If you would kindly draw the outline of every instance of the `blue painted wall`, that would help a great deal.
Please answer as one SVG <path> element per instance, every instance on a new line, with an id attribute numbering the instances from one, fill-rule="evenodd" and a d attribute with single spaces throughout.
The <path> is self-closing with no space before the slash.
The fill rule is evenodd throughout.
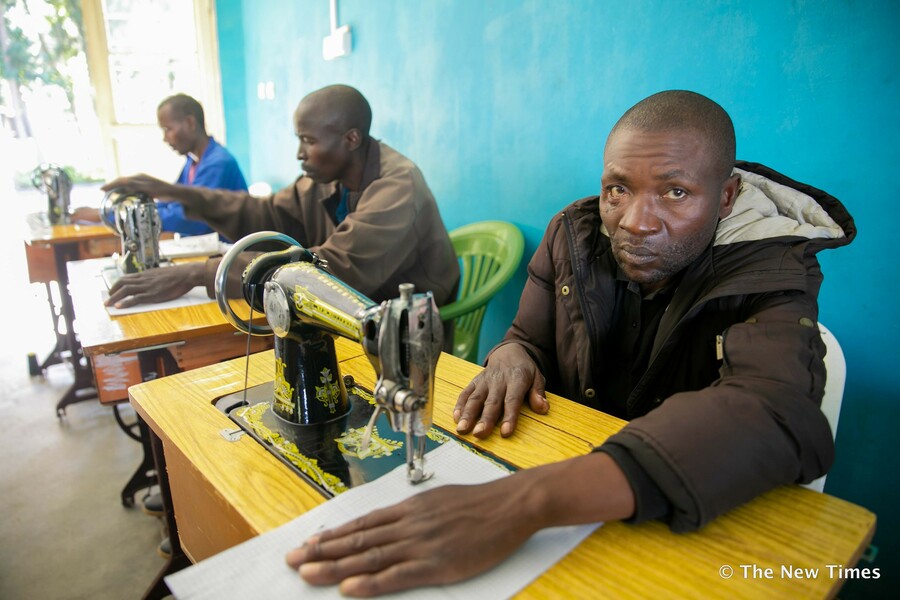
<path id="1" fill-rule="evenodd" d="M 250 163 L 250 147 L 249 130 L 247 113 L 248 109 L 247 78 L 245 58 L 242 10 L 242 0 L 217 0 L 217 27 L 220 40 L 219 45 L 220 67 L 223 90 L 223 107 L 226 126 L 227 146 L 229 150 L 235 157 L 238 163 L 248 170 Z M 254 182 L 249 171 L 243 173 L 249 184 Z"/>
<path id="2" fill-rule="evenodd" d="M 900 129 L 900 37 L 900 6 L 897 2 L 713 1 L 676 2 L 649 0 L 631 2 L 432 0 L 426 2 L 339 0 L 339 22 L 353 27 L 353 54 L 331 62 L 322 60 L 321 43 L 329 28 L 328 1 L 218 0 L 220 42 L 229 146 L 249 168 L 251 181 L 266 180 L 276 187 L 290 182 L 298 172 L 290 114 L 307 92 L 331 83 L 349 83 L 366 94 L 374 109 L 373 133 L 419 163 L 437 198 L 448 229 L 489 217 L 513 221 L 525 232 L 530 257 L 551 214 L 572 200 L 598 191 L 602 145 L 610 128 L 623 111 L 650 93 L 671 88 L 691 89 L 712 97 L 728 110 L 736 123 L 739 158 L 761 162 L 840 197 L 856 218 L 860 234 L 853 246 L 820 256 L 826 277 L 821 296 L 821 318 L 843 344 L 849 371 L 837 442 L 838 460 L 827 482 L 827 491 L 878 512 L 881 581 L 846 585 L 842 597 L 879 593 L 900 575 L 900 525 L 893 502 L 898 496 L 900 387 L 894 372 L 900 325 L 894 307 L 900 273 L 892 249 L 896 185 L 893 173 L 900 159 L 896 137 Z M 482 352 L 501 337 L 515 312 L 525 267 L 489 309 L 482 337 Z M 275 83 L 275 100 L 257 99 L 259 81 Z"/>

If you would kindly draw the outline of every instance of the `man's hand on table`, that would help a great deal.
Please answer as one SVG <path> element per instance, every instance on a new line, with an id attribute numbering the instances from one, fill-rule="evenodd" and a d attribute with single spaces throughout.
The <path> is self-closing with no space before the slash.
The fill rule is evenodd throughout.
<path id="1" fill-rule="evenodd" d="M 453 412 L 459 433 L 466 434 L 471 431 L 477 438 L 484 438 L 490 435 L 495 425 L 502 416 L 501 435 L 506 438 L 513 433 L 516 427 L 520 410 L 527 396 L 531 409 L 540 414 L 546 414 L 550 407 L 545 395 L 545 379 L 526 350 L 519 344 L 511 343 L 500 347 L 491 354 L 485 369 L 470 382 L 461 392 Z"/>
<path id="2" fill-rule="evenodd" d="M 118 308 L 125 308 L 140 304 L 158 303 L 175 299 L 185 294 L 196 286 L 205 285 L 205 262 L 192 262 L 166 267 L 149 269 L 140 273 L 123 275 L 110 289 L 110 296 L 104 304 Z"/>
<path id="3" fill-rule="evenodd" d="M 378 510 L 335 529 L 322 532 L 287 554 L 286 560 L 308 583 L 316 585 L 340 584 L 340 593 L 352 596 L 373 596 L 415 587 L 450 583 L 466 579 L 494 567 L 511 554 L 542 526 L 540 519 L 521 504 L 528 492 L 521 489 L 514 476 L 477 486 L 446 486 L 424 492 L 394 506 Z"/>
<path id="4" fill-rule="evenodd" d="M 634 513 L 634 497 L 627 479 L 613 460 L 606 453 L 594 453 L 565 461 L 525 470 L 489 483 L 470 486 L 445 486 L 421 493 L 393 506 L 373 512 L 339 527 L 319 533 L 286 555 L 286 561 L 308 583 L 315 585 L 340 585 L 340 593 L 350 596 L 374 596 L 417 587 L 447 584 L 467 579 L 493 568 L 510 556 L 536 532 L 547 527 L 610 521 L 628 517 Z"/>

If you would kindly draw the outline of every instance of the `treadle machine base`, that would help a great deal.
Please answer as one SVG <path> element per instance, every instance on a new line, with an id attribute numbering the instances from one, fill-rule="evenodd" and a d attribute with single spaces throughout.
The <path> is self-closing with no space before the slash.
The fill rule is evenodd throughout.
<path id="1" fill-rule="evenodd" d="M 351 409 L 346 415 L 323 424 L 311 425 L 300 425 L 286 421 L 271 410 L 273 383 L 260 384 L 246 389 L 246 402 L 244 391 L 223 396 L 215 401 L 215 406 L 292 470 L 321 492 L 326 497 L 332 497 L 355 486 L 374 480 L 406 462 L 405 434 L 391 429 L 387 416 L 383 413 L 378 416 L 368 447 L 364 452 L 360 448 L 360 442 L 376 405 L 371 392 L 355 383 L 351 377 L 344 377 Z M 511 471 L 516 469 L 502 460 L 456 438 L 438 426 L 431 426 L 426 441 L 427 452 L 451 440 Z"/>

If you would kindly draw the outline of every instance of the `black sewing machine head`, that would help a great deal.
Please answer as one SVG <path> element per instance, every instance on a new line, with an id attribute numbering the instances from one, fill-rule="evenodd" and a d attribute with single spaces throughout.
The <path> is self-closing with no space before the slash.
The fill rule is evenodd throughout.
<path id="1" fill-rule="evenodd" d="M 100 211 L 101 220 L 121 237 L 121 254 L 118 261 L 119 270 L 123 273 L 135 273 L 151 268 L 157 268 L 160 264 L 159 242 L 161 231 L 161 222 L 156 204 L 152 198 L 140 193 L 127 193 L 120 189 L 113 189 L 106 194 L 101 202 Z"/>
<path id="2" fill-rule="evenodd" d="M 70 199 L 72 184 L 70 177 L 62 168 L 54 164 L 41 164 L 32 173 L 32 183 L 34 187 L 46 194 L 48 203 L 47 214 L 48 221 L 51 225 L 66 224 L 70 223 Z"/>
<path id="3" fill-rule="evenodd" d="M 344 417 L 349 409 L 347 394 L 339 368 L 332 335 L 339 335 L 360 343 L 378 378 L 374 391 L 378 411 L 386 411 L 392 428 L 407 433 L 408 477 L 414 484 L 427 478 L 423 467 L 425 437 L 431 425 L 434 387 L 434 372 L 442 346 L 443 328 L 431 292 L 415 294 L 411 284 L 401 284 L 398 298 L 377 304 L 327 272 L 325 263 L 290 237 L 274 232 L 259 232 L 239 240 L 221 261 L 216 279 L 216 297 L 224 316 L 238 329 L 252 335 L 276 335 L 273 412 L 293 424 L 319 425 Z M 282 242 L 288 249 L 256 256 L 244 269 L 239 282 L 229 276 L 232 265 L 243 251 L 256 243 Z M 227 289 L 235 296 L 236 288 L 254 311 L 265 313 L 269 326 L 253 324 L 238 317 L 229 303 Z"/>

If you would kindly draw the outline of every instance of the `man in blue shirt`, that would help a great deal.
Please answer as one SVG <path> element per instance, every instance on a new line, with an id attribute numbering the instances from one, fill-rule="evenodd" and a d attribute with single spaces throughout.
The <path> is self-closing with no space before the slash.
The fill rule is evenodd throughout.
<path id="1" fill-rule="evenodd" d="M 177 152 L 187 158 L 176 184 L 240 191 L 247 191 L 247 185 L 235 158 L 211 136 L 206 133 L 203 109 L 199 102 L 186 94 L 176 94 L 163 100 L 157 108 L 158 123 L 163 132 L 165 142 Z M 203 222 L 186 219 L 182 204 L 159 199 L 158 205 L 163 231 L 171 231 L 186 235 L 198 235 L 214 231 Z"/>
<path id="2" fill-rule="evenodd" d="M 175 184 L 239 191 L 244 191 L 248 189 L 238 163 L 228 150 L 206 132 L 203 108 L 197 100 L 185 94 L 177 94 L 164 99 L 159 105 L 157 111 L 158 123 L 163 132 L 164 141 L 177 152 L 186 157 L 186 162 Z M 188 236 L 207 234 L 214 231 L 205 222 L 185 218 L 182 204 L 158 198 L 157 205 L 162 225 L 162 230 Z M 74 221 L 101 221 L 97 209 L 82 207 L 73 212 Z"/>

